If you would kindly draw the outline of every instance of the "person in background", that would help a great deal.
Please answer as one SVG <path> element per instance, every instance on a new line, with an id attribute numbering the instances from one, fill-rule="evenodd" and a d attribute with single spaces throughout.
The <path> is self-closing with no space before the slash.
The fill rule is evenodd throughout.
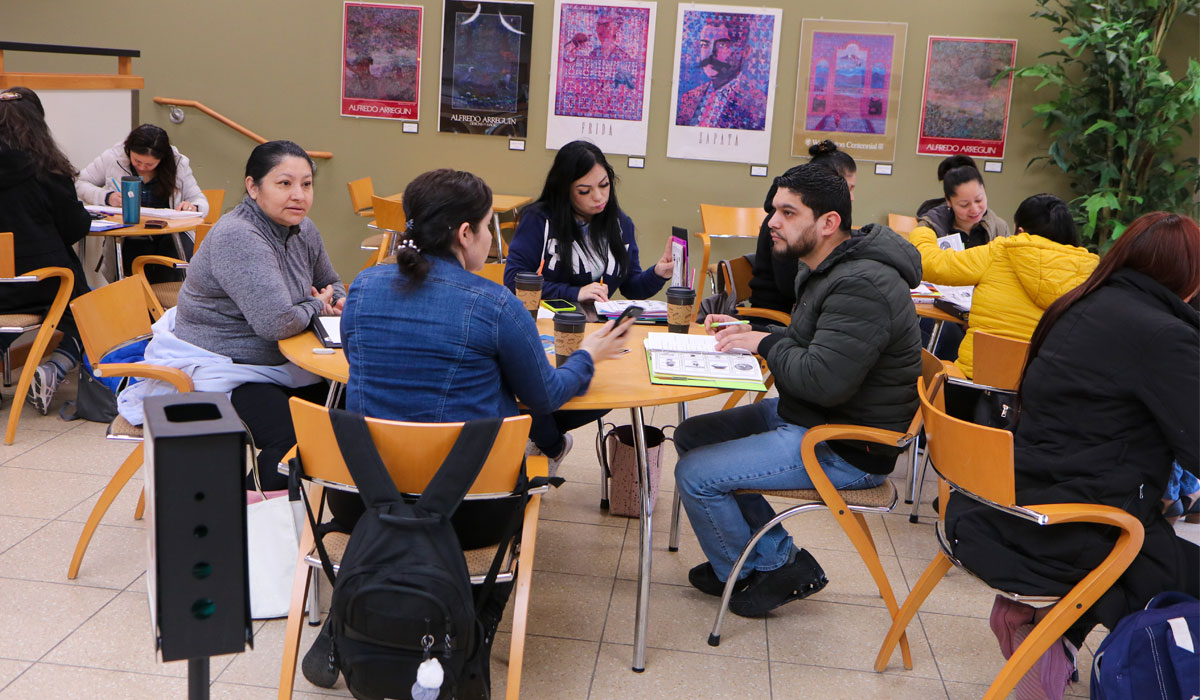
<path id="1" fill-rule="evenodd" d="M 996 238 L 987 244 L 960 251 L 939 248 L 934 230 L 922 226 L 911 232 L 909 239 L 922 255 L 923 279 L 931 282 L 957 286 L 975 286 L 968 326 L 955 363 L 967 378 L 973 377 L 973 336 L 978 330 L 1016 340 L 1029 340 L 1045 308 L 1091 275 L 1099 260 L 1098 256 L 1081 247 L 1074 220 L 1065 201 L 1051 194 L 1038 194 L 1023 200 L 1014 215 L 1017 235 Z"/>
<path id="2" fill-rule="evenodd" d="M 166 208 L 192 212 L 202 217 L 208 215 L 209 205 L 192 172 L 189 159 L 172 146 L 165 130 L 152 124 L 142 124 L 130 132 L 126 139 L 101 154 L 80 172 L 74 187 L 80 200 L 91 205 L 121 206 L 121 197 L 117 188 L 122 177 L 136 175 L 142 178 L 141 207 Z M 133 259 L 139 255 L 156 254 L 177 258 L 178 254 L 169 236 L 128 237 L 124 244 L 125 275 L 131 274 Z M 155 266 L 147 272 L 151 282 L 182 279 L 181 273 Z M 191 256 L 191 238 L 184 237 L 185 255 Z"/>
<path id="3" fill-rule="evenodd" d="M 1052 503 L 1098 504 L 1124 509 L 1144 524 L 1145 539 L 1139 554 L 1112 587 L 1043 655 L 1016 688 L 1016 697 L 1061 698 L 1075 666 L 1075 653 L 1097 623 L 1111 630 L 1121 618 L 1141 608 L 1160 591 L 1181 591 L 1200 596 L 1200 547 L 1178 536 L 1163 515 L 1161 498 L 1176 464 L 1194 475 L 1200 466 L 1200 314 L 1186 303 L 1200 292 L 1200 226 L 1187 216 L 1157 212 L 1138 217 L 1123 233 L 1086 281 L 1049 306 L 1034 332 L 1019 392 L 1020 413 L 1013 438 L 1016 504 L 1031 506 Z M 1046 527 L 1008 516 L 954 492 L 947 505 L 946 532 L 955 554 L 972 572 L 994 587 L 1019 594 L 1064 595 L 1113 550 L 1117 528 L 1081 523 Z M 1006 658 L 1051 608 L 1035 608 L 998 596 L 990 620 Z"/>
<path id="4" fill-rule="evenodd" d="M 669 239 L 662 257 L 650 269 L 641 269 L 634 224 L 617 203 L 614 172 L 601 150 L 585 140 L 567 143 L 556 155 L 538 200 L 524 210 L 509 249 L 504 275 L 505 286 L 513 290 L 518 272 L 541 272 L 544 281 L 542 299 L 563 299 L 573 302 L 605 302 L 619 290 L 626 299 L 646 299 L 656 294 L 671 277 L 674 269 Z M 573 445 L 568 431 L 598 419 L 608 411 L 560 411 L 550 415 L 534 415 L 530 452 L 549 456 L 555 469 Z"/>
<path id="5" fill-rule="evenodd" d="M 0 231 L 13 233 L 15 274 L 19 275 L 43 267 L 65 267 L 74 273 L 73 298 L 89 292 L 80 262 L 71 246 L 85 237 L 90 229 L 90 217 L 76 198 L 71 184 L 76 171 L 55 142 L 43 117 L 40 101 L 32 90 L 21 88 L 0 92 Z M 56 349 L 36 369 L 27 399 L 42 415 L 46 415 L 55 392 L 64 377 L 77 366 L 82 356 L 82 344 L 69 306 L 57 326 L 64 336 Z M 0 314 L 31 313 L 41 315 L 48 310 L 58 289 L 58 280 L 51 279 L 34 284 L 5 285 L 0 300 Z M 6 347 L 19 337 L 14 334 L 0 334 L 0 342 Z"/>
<path id="6" fill-rule="evenodd" d="M 772 202 L 777 189 L 773 184 L 768 192 L 764 207 L 767 213 L 761 225 L 753 265 L 753 273 L 749 284 L 751 291 L 748 301 L 751 307 L 772 309 L 790 314 L 795 303 L 795 279 L 799 262 L 794 258 L 772 255 L 773 241 L 768 221 L 774 212 Z M 845 180 L 849 189 L 850 199 L 853 203 L 857 177 L 857 167 L 853 157 L 841 150 L 830 140 L 825 140 L 809 147 L 810 163 L 827 167 Z"/>
<path id="7" fill-rule="evenodd" d="M 422 173 L 405 188 L 403 204 L 410 219 L 394 265 L 381 265 L 366 269 L 356 278 L 342 318 L 342 338 L 350 368 L 346 409 L 368 416 L 392 420 L 438 423 L 518 415 L 518 400 L 537 414 L 547 414 L 588 389 L 596 363 L 617 357 L 631 319 L 616 330 L 612 321 L 583 340 L 581 346 L 556 370 L 547 361 L 536 325 L 518 299 L 506 289 L 474 273 L 482 269 L 491 248 L 492 192 L 483 180 L 471 173 L 444 169 Z M 500 535 L 495 525 L 511 518 L 511 502 L 494 501 L 464 501 L 452 519 L 461 544 L 468 549 L 495 545 Z M 339 672 L 329 664 L 330 630 L 325 629 L 302 663 L 302 671 L 313 684 L 330 688 Z M 364 510 L 357 494 L 327 491 L 336 529 L 350 531 Z M 489 648 L 513 586 L 501 583 L 479 613 L 486 626 L 484 644 Z"/>
<path id="8" fill-rule="evenodd" d="M 961 234 L 964 249 L 986 244 L 993 239 L 1011 234 L 1008 224 L 989 208 L 984 181 L 972 158 L 962 155 L 946 157 L 937 168 L 938 181 L 942 182 L 944 198 L 927 200 L 917 209 L 918 224 L 934 230 L 939 238 L 957 233 Z"/>

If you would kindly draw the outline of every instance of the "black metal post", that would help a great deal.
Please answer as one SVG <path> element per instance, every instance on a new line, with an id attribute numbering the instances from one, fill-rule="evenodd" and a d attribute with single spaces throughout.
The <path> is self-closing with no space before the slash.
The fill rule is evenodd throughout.
<path id="1" fill-rule="evenodd" d="M 209 657 L 188 659 L 188 700 L 209 700 L 210 684 L 210 662 Z"/>

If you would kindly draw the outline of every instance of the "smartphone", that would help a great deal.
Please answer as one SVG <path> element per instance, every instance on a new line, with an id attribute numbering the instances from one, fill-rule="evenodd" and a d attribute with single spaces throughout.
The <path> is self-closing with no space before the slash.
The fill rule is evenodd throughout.
<path id="1" fill-rule="evenodd" d="M 619 326 L 628 318 L 637 319 L 644 312 L 644 307 L 634 305 L 630 305 L 625 308 L 619 316 L 615 319 L 614 327 Z"/>
<path id="2" fill-rule="evenodd" d="M 551 299 L 541 301 L 542 306 L 553 312 L 576 311 L 576 306 L 567 300 L 561 299 Z"/>
<path id="3" fill-rule="evenodd" d="M 167 221 L 160 219 L 149 219 L 144 222 L 144 227 L 148 229 L 159 229 L 167 227 Z"/>

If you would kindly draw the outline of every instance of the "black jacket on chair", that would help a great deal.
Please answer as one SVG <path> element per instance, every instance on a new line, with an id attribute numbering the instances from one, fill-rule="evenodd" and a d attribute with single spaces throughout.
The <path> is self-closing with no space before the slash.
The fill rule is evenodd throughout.
<path id="1" fill-rule="evenodd" d="M 71 246 L 88 235 L 91 219 L 81 203 L 77 200 L 72 180 L 66 176 L 50 174 L 39 176 L 29 155 L 23 151 L 7 149 L 0 145 L 0 232 L 12 232 L 14 240 L 15 271 L 18 275 L 43 267 L 67 267 L 75 274 L 73 298 L 89 291 L 83 273 L 82 265 Z M 50 305 L 58 288 L 58 280 L 48 280 L 37 284 L 6 285 L 0 300 L 0 312 L 42 312 Z"/>
<path id="2" fill-rule="evenodd" d="M 1137 517 L 1146 528 L 1142 551 L 1119 581 L 1092 607 L 1092 618 L 1110 628 L 1125 614 L 1143 607 L 1155 593 L 1178 589 L 1197 574 L 1185 571 L 1196 563 L 1196 546 L 1178 537 L 1162 515 L 1162 497 L 1175 460 L 1192 473 L 1197 473 L 1200 425 L 1200 314 L 1156 281 L 1131 269 L 1120 269 L 1104 285 L 1063 313 L 1028 366 L 1022 385 L 1022 408 L 1014 439 L 1016 500 L 1021 506 L 1048 503 L 1093 503 L 1122 508 Z M 1079 581 L 1111 551 L 1117 530 L 1087 523 L 1043 527 L 998 513 L 956 494 L 948 504 L 947 531 L 959 560 L 993 586 L 1020 593 L 1063 594 Z"/>

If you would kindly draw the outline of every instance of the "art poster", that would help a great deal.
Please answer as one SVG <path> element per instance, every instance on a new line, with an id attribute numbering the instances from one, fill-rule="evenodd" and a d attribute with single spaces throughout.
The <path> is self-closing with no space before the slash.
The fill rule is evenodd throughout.
<path id="1" fill-rule="evenodd" d="M 523 138 L 527 135 L 528 118 L 530 67 L 534 7 L 533 3 L 446 0 L 443 10 L 443 34 L 439 131 Z"/>
<path id="2" fill-rule="evenodd" d="M 768 162 L 782 14 L 782 9 L 693 4 L 680 5 L 677 18 L 673 87 L 667 149 L 668 157 L 760 164 Z"/>
<path id="3" fill-rule="evenodd" d="M 1003 159 L 1011 100 L 1012 82 L 1011 74 L 996 82 L 995 77 L 1015 66 L 1017 40 L 929 36 L 917 154 L 943 157 L 959 154 L 992 159 Z"/>
<path id="4" fill-rule="evenodd" d="M 557 149 L 575 139 L 589 140 L 608 154 L 644 155 L 646 151 L 651 78 L 648 67 L 652 65 L 656 3 L 633 0 L 600 0 L 596 2 L 558 0 L 555 6 L 546 148 Z"/>
<path id="5" fill-rule="evenodd" d="M 417 120 L 419 116 L 421 34 L 423 7 L 354 2 L 346 2 L 344 8 L 341 95 L 341 116 L 411 120 Z"/>
<path id="6" fill-rule="evenodd" d="M 894 23 L 804 19 L 802 23 L 797 92 L 793 122 L 791 154 L 807 158 L 810 146 L 827 139 L 857 160 L 890 162 L 894 160 L 897 135 L 902 70 L 907 28 L 907 23 Z"/>

